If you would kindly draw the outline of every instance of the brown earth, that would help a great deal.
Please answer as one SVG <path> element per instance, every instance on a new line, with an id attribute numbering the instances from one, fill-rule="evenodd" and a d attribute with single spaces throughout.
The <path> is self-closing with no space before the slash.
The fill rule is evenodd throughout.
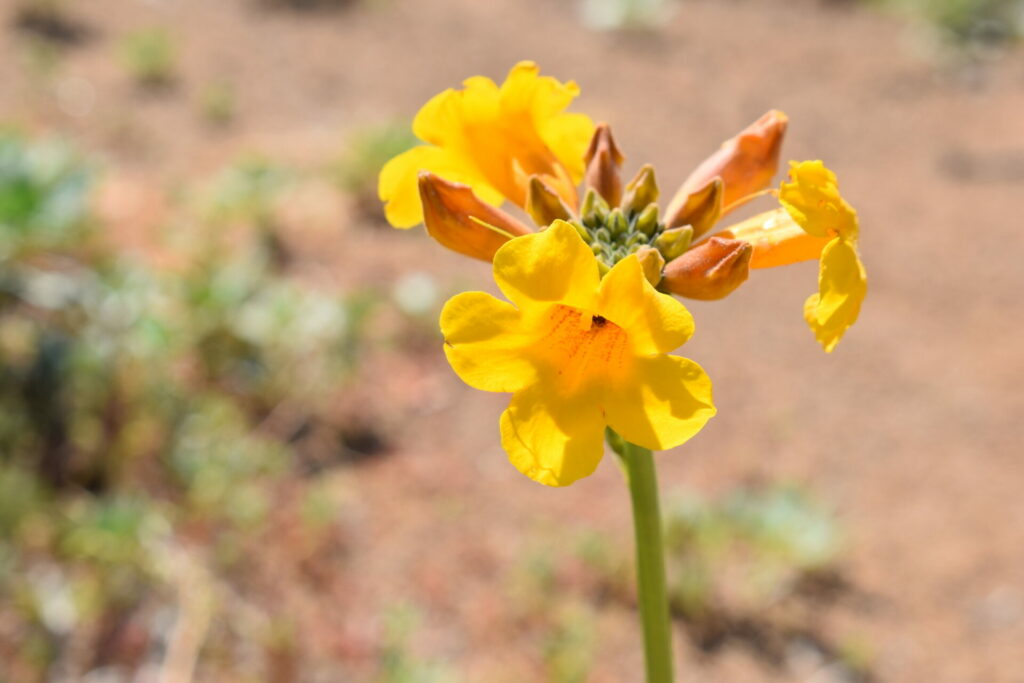
<path id="1" fill-rule="evenodd" d="M 922 52 L 912 30 L 899 19 L 843 3 L 692 0 L 658 33 L 598 34 L 578 26 L 573 4 L 534 0 L 500 4 L 459 0 L 366 2 L 331 11 L 269 11 L 251 1 L 140 3 L 106 0 L 72 7 L 85 32 L 53 87 L 31 82 L 19 61 L 21 36 L 8 26 L 0 35 L 0 117 L 43 131 L 61 131 L 101 158 L 125 191 L 115 194 L 127 248 L 145 249 L 159 223 L 161 191 L 181 182 L 197 183 L 244 150 L 315 169 L 342 151 L 346 133 L 383 120 L 409 118 L 430 95 L 475 73 L 500 78 L 517 59 L 534 59 L 547 73 L 582 84 L 576 109 L 611 123 L 632 169 L 651 161 L 668 189 L 721 141 L 771 107 L 791 116 L 785 157 L 825 159 L 863 221 L 861 248 L 871 287 L 860 320 L 831 356 L 821 353 L 801 318 L 802 301 L 816 286 L 813 264 L 756 273 L 725 302 L 692 304 L 699 331 L 683 351 L 713 377 L 719 414 L 693 442 L 659 459 L 664 490 L 682 486 L 713 494 L 746 479 L 805 481 L 835 507 L 850 535 L 844 567 L 859 596 L 821 614 L 824 634 L 867 641 L 878 681 L 1024 682 L 1024 302 L 1024 230 L 1012 200 L 1024 199 L 1024 58 L 1019 52 L 966 71 L 939 67 Z M 413 353 L 380 352 L 363 367 L 365 399 L 394 424 L 395 453 L 337 475 L 355 490 L 348 553 L 319 581 L 265 587 L 302 626 L 308 661 L 334 662 L 345 680 L 362 680 L 383 609 L 405 602 L 419 606 L 424 616 L 415 650 L 454 663 L 468 681 L 536 681 L 542 642 L 516 609 L 515 574 L 533 549 L 597 529 L 623 546 L 630 543 L 627 495 L 611 458 L 590 478 L 562 491 L 536 486 L 507 465 L 495 433 L 505 398 L 464 388 L 433 347 Z M 389 285 L 411 267 L 436 275 L 445 291 L 489 286 L 488 266 L 464 261 L 417 234 L 380 229 L 343 206 L 305 236 L 312 279 L 329 286 Z M 163 93 L 141 93 L 112 58 L 117 39 L 135 28 L 167 25 L 181 48 L 178 80 Z M 773 668 L 743 646 L 703 655 L 678 633 L 681 681 L 837 680 L 795 663 Z M 590 605 L 597 634 L 592 681 L 640 681 L 640 644 L 629 604 Z M 203 86 L 220 79 L 234 84 L 240 119 L 226 128 L 211 127 L 197 114 Z M 572 597 L 571 575 L 556 586 L 552 606 Z"/>

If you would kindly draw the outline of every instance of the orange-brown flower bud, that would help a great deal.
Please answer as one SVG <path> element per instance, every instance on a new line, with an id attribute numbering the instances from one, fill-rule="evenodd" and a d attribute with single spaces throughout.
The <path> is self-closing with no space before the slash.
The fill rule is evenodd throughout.
<path id="1" fill-rule="evenodd" d="M 698 238 L 709 231 L 715 224 L 721 215 L 724 184 L 721 178 L 715 177 L 704 186 L 689 194 L 682 203 L 675 208 L 675 213 L 666 216 L 666 227 L 671 228 L 686 225 L 693 226 L 693 238 Z"/>
<path id="2" fill-rule="evenodd" d="M 620 167 L 624 160 L 624 156 L 616 145 L 609 126 L 605 123 L 599 123 L 596 129 L 584 158 L 587 165 L 585 177 L 585 188 L 593 188 L 611 207 L 618 206 L 622 193 L 622 183 L 620 175 Z"/>
<path id="3" fill-rule="evenodd" d="M 664 269 L 660 288 L 677 295 L 698 300 L 714 300 L 724 298 L 747 279 L 752 249 L 750 244 L 744 241 L 712 237 L 667 264 Z"/>
<path id="4" fill-rule="evenodd" d="M 425 226 L 429 234 L 444 246 L 465 255 L 487 261 L 493 260 L 494 253 L 511 238 L 531 233 L 531 229 L 507 213 L 480 200 L 468 186 L 448 181 L 428 172 L 421 172 L 419 176 L 419 190 L 423 208 Z"/>
<path id="5" fill-rule="evenodd" d="M 683 205 L 690 194 L 706 185 L 717 176 L 722 178 L 724 185 L 722 203 L 726 210 L 743 198 L 767 187 L 777 171 L 779 155 L 788 120 L 785 113 L 772 109 L 731 139 L 727 140 L 718 150 L 702 162 L 683 184 L 670 204 L 666 215 L 671 216 L 678 207 Z"/>
<path id="6" fill-rule="evenodd" d="M 527 188 L 526 203 L 526 210 L 537 225 L 543 227 L 550 225 L 555 220 L 571 220 L 572 212 L 555 190 L 546 183 L 537 175 L 531 177 Z"/>

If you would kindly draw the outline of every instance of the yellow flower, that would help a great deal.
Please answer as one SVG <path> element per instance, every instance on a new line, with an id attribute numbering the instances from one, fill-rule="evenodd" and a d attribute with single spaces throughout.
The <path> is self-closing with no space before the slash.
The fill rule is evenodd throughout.
<path id="1" fill-rule="evenodd" d="M 857 216 L 839 194 L 835 177 L 821 162 L 792 163 L 793 179 L 778 191 L 766 190 L 776 172 L 789 117 L 779 110 L 770 110 L 720 146 L 687 177 L 660 216 L 657 185 L 652 167 L 644 166 L 624 187 L 619 172 L 624 159 L 606 123 L 595 127 L 587 116 L 563 112 L 578 92 L 576 85 L 541 76 L 535 63 L 518 63 L 500 88 L 484 77 L 468 78 L 465 90 L 443 92 L 425 105 L 414 122 L 415 133 L 432 144 L 415 148 L 389 161 L 381 172 L 380 191 L 389 221 L 402 228 L 424 220 L 428 233 L 444 246 L 474 258 L 491 260 L 502 245 L 535 229 L 497 206 L 506 198 L 519 205 L 541 229 L 557 219 L 572 222 L 589 243 L 604 273 L 628 254 L 637 254 L 652 285 L 680 297 L 704 300 L 723 299 L 747 280 L 751 270 L 820 258 L 819 291 L 805 302 L 804 316 L 824 350 L 830 353 L 856 318 L 866 291 L 866 276 L 857 252 Z M 721 217 L 752 200 L 770 193 L 779 195 L 782 207 L 718 230 Z M 575 185 L 583 178 L 586 195 L 578 203 Z"/>
<path id="2" fill-rule="evenodd" d="M 463 90 L 449 89 L 432 98 L 419 112 L 413 122 L 413 132 L 428 144 L 416 147 L 390 160 L 382 169 L 378 190 L 381 199 L 386 202 L 385 215 L 394 227 L 410 228 L 424 220 L 416 180 L 420 172 L 429 171 L 448 181 L 470 186 L 479 198 L 497 207 L 505 198 L 523 207 L 529 175 L 541 176 L 573 206 L 576 202 L 575 187 L 584 173 L 583 156 L 595 127 L 588 116 L 563 112 L 580 91 L 574 82 L 561 83 L 552 77 L 539 77 L 539 66 L 526 60 L 514 66 L 500 88 L 489 78 L 478 76 L 466 79 Z"/>
<path id="3" fill-rule="evenodd" d="M 791 162 L 790 181 L 781 183 L 779 198 L 783 208 L 757 216 L 727 230 L 731 237 L 749 242 L 754 247 L 750 268 L 770 267 L 820 257 L 819 290 L 805 301 L 804 316 L 825 352 L 831 352 L 847 329 L 856 321 L 867 290 L 866 273 L 857 252 L 858 224 L 856 212 L 839 194 L 836 176 L 820 161 L 805 161 L 799 163 Z"/>
<path id="4" fill-rule="evenodd" d="M 573 226 L 559 219 L 544 231 L 512 239 L 496 251 L 493 264 L 495 280 L 511 304 L 479 291 L 460 294 L 448 301 L 440 315 L 446 354 L 454 370 L 467 384 L 481 390 L 514 394 L 500 421 L 502 442 L 513 464 L 527 476 L 550 486 L 565 486 L 593 472 L 601 458 L 606 424 L 634 444 L 654 450 L 673 448 L 693 437 L 714 414 L 710 379 L 694 361 L 666 354 L 687 341 L 694 331 L 692 317 L 680 302 L 655 290 L 643 276 L 639 259 L 633 254 L 618 262 L 602 279 L 595 256 Z"/>

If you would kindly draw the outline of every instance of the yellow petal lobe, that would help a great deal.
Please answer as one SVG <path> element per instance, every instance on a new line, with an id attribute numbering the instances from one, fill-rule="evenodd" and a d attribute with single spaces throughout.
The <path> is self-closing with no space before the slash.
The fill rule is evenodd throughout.
<path id="1" fill-rule="evenodd" d="M 516 238 L 503 245 L 494 256 L 494 274 L 497 284 L 508 299 L 522 309 L 538 304 L 558 302 L 577 308 L 592 309 L 596 301 L 596 292 L 600 279 L 597 261 L 574 227 L 563 221 L 555 221 L 551 226 L 541 232 Z"/>
<path id="2" fill-rule="evenodd" d="M 695 436 L 716 412 L 712 399 L 711 381 L 699 365 L 685 358 L 662 355 L 638 360 L 633 383 L 608 394 L 604 406 L 607 423 L 626 440 L 652 450 L 662 450 L 678 446 Z"/>
<path id="3" fill-rule="evenodd" d="M 593 473 L 602 457 L 604 449 L 604 421 L 597 405 L 586 394 L 571 399 L 557 398 L 557 393 L 539 384 L 514 395 L 507 410 L 501 415 L 500 426 L 502 445 L 514 466 L 528 477 L 548 486 L 566 486 Z"/>
<path id="4" fill-rule="evenodd" d="M 478 76 L 465 80 L 461 90 L 448 89 L 429 100 L 413 120 L 413 132 L 428 144 L 403 153 L 389 162 L 382 170 L 378 188 L 388 220 L 397 227 L 409 227 L 423 220 L 414 186 L 419 172 L 429 171 L 447 180 L 469 185 L 480 199 L 497 206 L 505 198 L 523 207 L 529 177 L 534 174 L 546 180 L 571 207 L 577 200 L 575 189 L 584 172 L 583 156 L 594 130 L 593 122 L 584 115 L 563 112 L 580 91 L 574 82 L 562 83 L 551 77 L 541 77 L 537 65 L 531 62 L 520 62 L 510 72 L 505 82 L 499 87 L 490 79 Z"/>
<path id="5" fill-rule="evenodd" d="M 641 263 L 635 255 L 631 255 L 615 265 L 607 275 L 602 279 L 598 296 L 597 313 L 625 330 L 635 354 L 645 356 L 672 351 L 686 342 L 693 335 L 694 325 L 692 316 L 682 303 L 670 296 L 656 291 L 644 275 Z"/>
<path id="6" fill-rule="evenodd" d="M 440 324 L 445 341 L 445 353 L 450 364 L 460 378 L 469 385 L 480 390 L 496 392 L 515 392 L 535 382 L 537 372 L 523 351 L 533 340 L 522 327 L 520 313 L 511 305 L 483 292 L 466 292 L 455 296 L 447 302 L 442 310 Z"/>
<path id="7" fill-rule="evenodd" d="M 856 321 L 867 290 L 866 273 L 853 244 L 837 236 L 822 250 L 819 275 L 819 292 L 810 296 L 805 303 L 804 315 L 815 336 L 826 352 L 831 352 L 847 329 Z"/>
<path id="8" fill-rule="evenodd" d="M 782 205 L 806 233 L 819 237 L 831 237 L 839 235 L 848 240 L 856 240 L 858 235 L 858 224 L 856 211 L 840 196 L 836 176 L 820 161 L 790 162 L 790 180 L 781 184 L 779 199 Z"/>

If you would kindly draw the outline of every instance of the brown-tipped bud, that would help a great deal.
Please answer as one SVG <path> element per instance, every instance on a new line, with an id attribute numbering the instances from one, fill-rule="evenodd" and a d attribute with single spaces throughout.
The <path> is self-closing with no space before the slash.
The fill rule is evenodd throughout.
<path id="1" fill-rule="evenodd" d="M 656 180 L 653 166 L 646 163 L 626 186 L 621 205 L 624 211 L 640 212 L 645 209 L 649 204 L 657 202 L 659 191 Z"/>
<path id="2" fill-rule="evenodd" d="M 640 262 L 644 275 L 651 285 L 657 287 L 662 278 L 662 271 L 665 265 L 665 260 L 661 253 L 656 249 L 647 246 L 638 248 L 635 252 Z"/>
<path id="3" fill-rule="evenodd" d="M 585 187 L 594 190 L 603 197 L 610 206 L 618 206 L 622 195 L 622 183 L 620 173 L 620 168 L 624 158 L 613 138 L 610 127 L 605 123 L 599 123 L 596 128 L 584 158 L 586 163 Z"/>
<path id="4" fill-rule="evenodd" d="M 668 214 L 683 204 L 688 196 L 696 190 L 705 186 L 715 177 L 721 177 L 724 184 L 722 202 L 726 212 L 744 198 L 767 187 L 777 171 L 779 155 L 788 121 L 785 113 L 772 109 L 731 139 L 727 140 L 719 149 L 702 162 L 687 179 L 670 203 Z"/>
<path id="5" fill-rule="evenodd" d="M 572 217 L 572 212 L 556 191 L 538 176 L 530 176 L 526 197 L 526 210 L 537 225 L 543 227 L 547 226 L 556 220 L 562 220 L 569 221 Z"/>
<path id="6" fill-rule="evenodd" d="M 687 225 L 667 230 L 661 233 L 654 241 L 655 246 L 668 262 L 682 255 L 689 247 L 692 241 L 694 233 L 693 228 Z"/>
<path id="7" fill-rule="evenodd" d="M 666 215 L 666 226 L 670 228 L 689 224 L 693 229 L 693 237 L 698 238 L 709 231 L 715 224 L 721 216 L 724 185 L 721 178 L 716 177 L 703 187 L 696 190 L 684 198 L 683 202 L 675 207 L 669 207 L 675 212 Z"/>
<path id="8" fill-rule="evenodd" d="M 750 244 L 744 241 L 712 237 L 670 262 L 664 268 L 661 289 L 680 296 L 700 300 L 714 300 L 724 298 L 747 279 L 752 249 Z"/>
<path id="9" fill-rule="evenodd" d="M 531 229 L 510 215 L 480 200 L 467 185 L 447 181 L 427 171 L 419 174 L 419 188 L 424 214 L 424 223 L 429 234 L 441 244 L 461 254 L 487 261 L 493 260 L 494 253 L 511 238 L 531 233 Z"/>

